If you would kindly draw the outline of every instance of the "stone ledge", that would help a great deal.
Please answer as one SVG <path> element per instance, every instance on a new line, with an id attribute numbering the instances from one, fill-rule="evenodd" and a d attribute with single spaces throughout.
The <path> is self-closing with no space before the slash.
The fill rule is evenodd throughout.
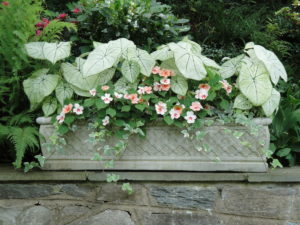
<path id="1" fill-rule="evenodd" d="M 144 181 L 187 182 L 195 182 L 199 181 L 208 182 L 218 182 L 222 181 L 233 182 L 240 181 L 254 183 L 300 183 L 300 167 L 277 169 L 269 169 L 269 171 L 265 173 L 244 173 L 222 172 L 149 172 L 141 171 L 139 172 L 135 171 L 131 172 L 117 171 L 109 171 L 105 172 L 97 171 L 47 171 L 37 170 L 25 173 L 20 170 L 15 170 L 10 166 L 0 166 L 0 182 L 37 181 L 94 181 L 101 182 L 106 180 L 106 173 L 115 173 L 119 174 L 121 180 L 136 181 Z"/>

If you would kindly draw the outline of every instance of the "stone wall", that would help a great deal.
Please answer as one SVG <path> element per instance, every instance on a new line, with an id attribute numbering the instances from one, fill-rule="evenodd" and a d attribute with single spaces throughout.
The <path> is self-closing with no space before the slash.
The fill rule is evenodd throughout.
<path id="1" fill-rule="evenodd" d="M 300 225 L 300 187 L 298 183 L 300 175 L 299 170 L 293 172 L 249 175 L 234 173 L 230 174 L 182 173 L 172 173 L 173 177 L 167 173 L 135 173 L 123 174 L 125 178 L 131 176 L 131 183 L 135 189 L 134 194 L 130 195 L 122 191 L 119 184 L 108 184 L 103 181 L 103 173 L 67 172 L 38 172 L 27 175 L 10 171 L 1 170 L 0 175 L 0 225 Z"/>

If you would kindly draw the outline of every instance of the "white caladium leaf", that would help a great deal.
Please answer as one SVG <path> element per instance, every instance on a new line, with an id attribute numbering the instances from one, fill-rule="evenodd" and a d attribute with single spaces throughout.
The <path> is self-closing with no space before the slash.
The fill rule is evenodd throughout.
<path id="1" fill-rule="evenodd" d="M 163 46 L 159 49 L 151 53 L 151 55 L 155 60 L 159 60 L 163 61 L 173 58 L 173 52 L 171 51 L 170 50 L 168 46 L 166 45 Z"/>
<path id="2" fill-rule="evenodd" d="M 102 85 L 108 82 L 113 76 L 115 72 L 114 68 L 107 69 L 103 71 L 102 72 L 88 77 L 84 77 L 81 71 L 75 66 L 69 63 L 62 63 L 61 66 L 62 72 L 63 70 L 63 75 L 66 81 L 76 87 L 82 90 L 87 91 L 97 87 L 98 85 Z M 78 62 L 82 62 L 83 59 L 82 59 Z"/>
<path id="3" fill-rule="evenodd" d="M 45 43 L 46 42 L 31 42 L 26 44 L 25 43 L 25 48 L 28 55 L 29 56 L 35 59 L 40 59 L 44 60 L 46 59 L 43 52 L 43 47 Z"/>
<path id="4" fill-rule="evenodd" d="M 258 106 L 262 105 L 263 104 L 270 98 L 272 91 L 272 85 L 267 71 L 262 63 L 253 62 L 250 58 L 246 57 L 245 57 L 242 62 L 241 68 L 238 79 L 238 86 L 241 91 L 249 100 L 253 105 Z"/>
<path id="5" fill-rule="evenodd" d="M 115 85 L 115 91 L 119 93 L 126 94 L 129 89 L 133 89 L 136 90 L 137 88 L 138 83 L 137 82 L 133 83 L 128 82 L 126 78 L 125 77 L 122 77 L 115 83 L 114 87 Z"/>
<path id="6" fill-rule="evenodd" d="M 129 82 L 134 83 L 137 79 L 140 72 L 140 68 L 139 64 L 135 61 L 131 61 L 125 60 L 122 65 L 121 70 L 121 71 L 123 75 Z"/>
<path id="7" fill-rule="evenodd" d="M 206 71 L 202 60 L 200 56 L 196 55 L 190 51 L 190 49 L 183 48 L 183 45 L 176 44 L 170 47 L 174 54 L 175 62 L 177 67 L 183 76 L 189 79 L 200 80 L 206 77 L 207 72 Z"/>
<path id="8" fill-rule="evenodd" d="M 272 82 L 276 85 L 280 77 L 285 81 L 287 81 L 287 74 L 285 69 L 283 65 L 276 55 L 271 51 L 270 51 L 259 45 L 254 45 L 254 47 L 253 47 L 256 57 L 263 62 L 270 75 Z"/>
<path id="9" fill-rule="evenodd" d="M 240 94 L 235 98 L 233 108 L 241 109 L 243 110 L 247 110 L 251 109 L 253 105 L 252 104 L 244 95 Z"/>
<path id="10" fill-rule="evenodd" d="M 55 112 L 57 108 L 57 100 L 55 98 L 48 96 L 50 97 L 47 97 L 43 103 L 42 108 L 43 112 L 45 116 L 49 116 Z"/>
<path id="11" fill-rule="evenodd" d="M 151 74 L 152 69 L 155 65 L 155 61 L 150 54 L 146 51 L 136 48 L 128 48 L 127 51 L 127 59 L 132 61 L 136 61 L 139 64 L 141 73 L 146 76 L 150 76 Z"/>
<path id="12" fill-rule="evenodd" d="M 188 84 L 185 78 L 181 76 L 178 75 L 171 78 L 171 90 L 175 93 L 182 96 L 185 96 L 188 89 Z"/>
<path id="13" fill-rule="evenodd" d="M 136 45 L 131 41 L 125 38 L 121 38 L 116 40 L 111 41 L 108 43 L 110 48 L 115 48 L 121 51 L 122 56 L 125 58 L 126 58 L 127 53 L 127 49 L 130 48 L 136 48 Z"/>
<path id="14" fill-rule="evenodd" d="M 58 61 L 68 57 L 70 56 L 71 48 L 71 42 L 67 42 L 51 43 L 45 42 L 44 46 L 43 47 L 43 53 L 46 59 L 53 63 L 54 64 Z"/>
<path id="15" fill-rule="evenodd" d="M 238 68 L 239 64 L 240 66 L 241 60 L 246 56 L 243 54 L 228 60 L 224 63 L 221 66 L 219 72 L 222 77 L 222 78 L 226 79 L 232 76 L 236 73 L 237 73 Z"/>
<path id="16" fill-rule="evenodd" d="M 96 48 L 104 43 L 93 41 L 93 47 Z"/>
<path id="17" fill-rule="evenodd" d="M 160 66 L 162 70 L 163 69 L 173 70 L 171 71 L 173 71 L 175 75 L 179 75 L 183 76 L 180 72 L 175 63 L 175 62 L 174 58 L 170 58 L 172 59 L 169 59 L 165 61 L 162 62 Z"/>
<path id="18" fill-rule="evenodd" d="M 91 95 L 89 91 L 83 90 L 75 86 L 71 85 L 70 85 L 74 91 L 78 96 L 87 97 L 91 97 Z"/>
<path id="19" fill-rule="evenodd" d="M 279 92 L 275 89 L 273 87 L 271 96 L 262 106 L 263 110 L 266 116 L 271 116 L 277 109 L 279 105 L 281 96 Z"/>
<path id="20" fill-rule="evenodd" d="M 197 43 L 188 39 L 189 38 L 184 38 L 182 42 L 185 42 L 190 44 L 191 46 L 191 51 L 195 54 L 200 56 L 202 51 L 202 50 L 201 46 Z"/>
<path id="21" fill-rule="evenodd" d="M 55 90 L 56 97 L 61 105 L 64 105 L 64 101 L 65 99 L 69 99 L 72 98 L 73 94 L 73 90 L 69 84 L 62 81 L 60 81 Z"/>
<path id="22" fill-rule="evenodd" d="M 49 70 L 47 69 L 41 69 L 35 72 L 34 72 L 32 76 L 27 79 L 23 81 L 23 84 L 24 90 L 32 105 L 38 104 L 38 103 L 42 102 L 44 98 L 48 96 L 53 92 L 57 85 L 59 77 L 58 75 L 53 75 L 47 74 Z"/>
<path id="23" fill-rule="evenodd" d="M 86 61 L 83 66 L 83 70 L 82 70 L 84 77 L 92 76 L 105 70 L 112 67 L 119 59 L 121 52 L 121 50 L 117 48 L 112 48 L 107 44 L 102 44 L 93 50 L 89 55 Z"/>
<path id="24" fill-rule="evenodd" d="M 207 58 L 209 57 L 203 56 L 201 55 L 200 57 L 205 66 L 214 68 L 215 69 L 219 70 L 220 68 L 220 67 L 214 60 Z"/>

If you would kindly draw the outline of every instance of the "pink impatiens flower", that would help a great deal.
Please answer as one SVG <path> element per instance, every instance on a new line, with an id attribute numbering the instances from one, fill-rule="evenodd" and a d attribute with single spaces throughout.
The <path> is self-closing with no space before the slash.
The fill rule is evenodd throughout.
<path id="1" fill-rule="evenodd" d="M 156 105 L 155 103 L 155 107 L 157 114 L 164 115 L 167 111 L 167 105 L 164 103 L 160 101 L 160 103 L 159 101 Z"/>
<path id="2" fill-rule="evenodd" d="M 152 92 L 152 87 L 148 86 L 143 86 L 145 87 L 137 87 L 139 88 L 138 93 L 141 94 L 151 94 Z"/>
<path id="3" fill-rule="evenodd" d="M 116 92 L 114 92 L 114 96 L 118 99 L 122 98 L 123 96 L 124 95 Z"/>
<path id="4" fill-rule="evenodd" d="M 153 86 L 153 90 L 156 91 L 162 91 L 162 85 L 160 83 L 156 82 L 155 82 Z"/>
<path id="5" fill-rule="evenodd" d="M 160 72 L 160 67 L 156 66 L 152 68 L 152 73 L 155 74 L 159 74 Z"/>
<path id="6" fill-rule="evenodd" d="M 109 104 L 113 99 L 110 95 L 111 94 L 106 93 L 103 97 L 102 95 L 101 98 L 104 102 L 105 104 Z"/>
<path id="7" fill-rule="evenodd" d="M 191 103 L 193 104 L 190 106 L 190 110 L 191 109 L 194 111 L 201 111 L 199 110 L 203 109 L 203 107 L 200 102 L 196 101 Z"/>
<path id="8" fill-rule="evenodd" d="M 164 70 L 160 70 L 159 75 L 166 78 L 172 75 L 172 71 L 171 70 L 163 69 Z"/>
<path id="9" fill-rule="evenodd" d="M 60 125 L 61 124 L 63 123 L 65 118 L 65 114 L 63 112 L 59 114 L 56 118 L 56 119 Z"/>
<path id="10" fill-rule="evenodd" d="M 197 99 L 205 100 L 208 96 L 208 91 L 204 89 L 198 89 L 200 90 L 196 90 L 195 97 Z"/>
<path id="11" fill-rule="evenodd" d="M 131 103 L 134 104 L 138 104 L 140 100 L 140 97 L 139 99 L 137 94 L 129 94 L 128 97 L 129 100 L 131 100 Z"/>
<path id="12" fill-rule="evenodd" d="M 74 8 L 73 11 L 73 13 L 78 13 L 82 11 L 78 8 Z"/>
<path id="13" fill-rule="evenodd" d="M 67 104 L 69 105 L 65 105 L 62 110 L 63 115 L 64 114 L 67 114 L 68 113 L 72 110 L 73 106 L 72 104 Z"/>
<path id="14" fill-rule="evenodd" d="M 207 91 L 209 91 L 211 87 L 209 86 L 211 85 L 205 84 L 200 84 L 199 87 L 199 89 L 203 89 Z"/>
<path id="15" fill-rule="evenodd" d="M 97 92 L 95 88 L 90 90 L 89 89 L 89 93 L 93 96 L 95 96 Z"/>
<path id="16" fill-rule="evenodd" d="M 110 120 L 109 116 L 106 116 L 102 121 L 103 126 L 105 126 L 109 124 Z"/>
<path id="17" fill-rule="evenodd" d="M 79 105 L 80 104 L 76 103 L 74 105 L 73 112 L 77 114 L 78 115 L 84 114 L 83 113 L 83 111 L 84 107 Z"/>
<path id="18" fill-rule="evenodd" d="M 225 80 L 219 82 L 222 84 L 222 88 L 226 90 L 227 94 L 230 94 L 232 91 L 232 85 L 231 85 Z"/>
<path id="19" fill-rule="evenodd" d="M 171 85 L 169 84 L 162 84 L 161 86 L 161 90 L 164 91 L 168 91 L 170 89 Z"/>
<path id="20" fill-rule="evenodd" d="M 104 91 L 110 90 L 108 89 L 111 88 L 107 85 L 105 85 L 100 88 Z"/>
<path id="21" fill-rule="evenodd" d="M 160 80 L 160 83 L 165 85 L 169 85 L 170 83 L 170 79 L 166 78 L 164 78 Z"/>
<path id="22" fill-rule="evenodd" d="M 188 124 L 189 123 L 194 123 L 197 117 L 196 116 L 193 111 L 188 111 L 185 117 L 184 117 Z"/>
<path id="23" fill-rule="evenodd" d="M 180 116 L 181 115 L 179 111 L 178 111 L 173 108 L 172 108 L 169 113 L 170 113 L 172 119 L 175 120 L 173 119 L 178 119 Z"/>

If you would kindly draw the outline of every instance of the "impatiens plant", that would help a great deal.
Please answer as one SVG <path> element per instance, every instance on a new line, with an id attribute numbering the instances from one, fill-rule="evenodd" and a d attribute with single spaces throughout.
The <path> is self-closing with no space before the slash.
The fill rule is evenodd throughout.
<path id="1" fill-rule="evenodd" d="M 76 130 L 76 120 L 87 120 L 92 131 L 88 139 L 93 144 L 102 143 L 102 147 L 96 151 L 93 160 L 101 160 L 109 156 L 119 157 L 125 149 L 130 135 L 145 135 L 143 128 L 149 123 L 155 121 L 163 121 L 167 124 L 176 126 L 182 129 L 184 137 L 194 137 L 201 140 L 205 135 L 198 129 L 210 122 L 202 118 L 209 117 L 219 118 L 222 122 L 238 122 L 248 126 L 244 116 L 262 116 L 262 111 L 257 106 L 261 106 L 265 115 L 271 116 L 278 106 L 280 95 L 273 87 L 272 82 L 276 85 L 279 78 L 287 79 L 285 71 L 281 63 L 274 54 L 260 46 L 249 43 L 245 49 L 245 54 L 229 60 L 220 66 L 214 61 L 204 56 L 200 45 L 186 38 L 177 43 L 171 43 L 161 46 L 151 54 L 139 48 L 131 41 L 123 38 L 105 43 L 94 42 L 95 49 L 89 53 L 76 58 L 72 64 L 70 54 L 71 42 L 54 43 L 40 42 L 28 43 L 26 47 L 27 53 L 34 58 L 49 61 L 47 68 L 43 68 L 33 73 L 31 77 L 24 81 L 24 89 L 32 105 L 32 110 L 41 104 L 45 116 L 53 115 L 52 120 L 57 130 L 51 139 L 52 143 L 48 144 L 49 148 L 55 148 L 63 142 L 61 135 Z M 106 139 L 113 136 L 118 139 L 114 146 L 106 145 Z M 232 75 L 238 75 L 236 85 L 230 84 Z M 110 175 L 107 179 L 111 182 L 115 181 L 116 175 Z M 105 166 L 112 167 L 113 161 L 107 160 Z M 243 134 L 234 132 L 237 139 Z M 57 62 L 66 59 L 70 61 L 61 62 L 60 66 Z M 198 148 L 208 149 L 207 145 Z"/>

